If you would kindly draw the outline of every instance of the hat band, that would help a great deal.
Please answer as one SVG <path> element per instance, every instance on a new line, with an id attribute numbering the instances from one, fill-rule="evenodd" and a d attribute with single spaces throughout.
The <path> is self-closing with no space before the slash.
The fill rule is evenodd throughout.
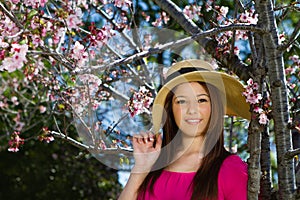
<path id="1" fill-rule="evenodd" d="M 179 70 L 171 74 L 166 78 L 165 83 L 166 83 L 178 76 L 184 74 L 196 71 L 209 71 L 209 70 L 204 68 L 200 68 L 196 67 L 198 68 L 192 67 L 185 67 L 187 68 L 182 68 Z"/>

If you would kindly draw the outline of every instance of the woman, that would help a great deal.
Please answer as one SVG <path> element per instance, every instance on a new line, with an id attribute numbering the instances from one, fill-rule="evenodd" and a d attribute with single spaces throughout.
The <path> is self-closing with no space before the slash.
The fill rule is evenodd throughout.
<path id="1" fill-rule="evenodd" d="M 160 90 L 155 99 L 152 112 L 153 124 L 153 132 L 158 133 L 161 127 L 163 134 L 143 133 L 133 137 L 133 143 L 135 163 L 128 181 L 119 199 L 148 199 L 176 200 L 195 199 L 215 199 L 242 200 L 247 199 L 247 167 L 238 156 L 232 155 L 225 150 L 223 136 L 223 120 L 224 114 L 241 116 L 250 119 L 249 106 L 242 95 L 243 87 L 237 80 L 226 74 L 214 71 L 209 63 L 199 60 L 186 60 L 175 64 L 168 71 L 165 85 Z"/>

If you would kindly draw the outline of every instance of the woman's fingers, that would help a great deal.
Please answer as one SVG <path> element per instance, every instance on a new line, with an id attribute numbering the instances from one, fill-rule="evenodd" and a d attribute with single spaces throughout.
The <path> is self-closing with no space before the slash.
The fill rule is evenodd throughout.
<path id="1" fill-rule="evenodd" d="M 139 144 L 146 144 L 150 142 L 154 142 L 154 137 L 153 133 L 149 132 L 148 133 L 144 132 L 140 132 L 142 133 L 133 136 L 133 141 L 138 143 Z"/>
<path id="2" fill-rule="evenodd" d="M 150 132 L 140 132 L 142 133 L 133 136 L 133 146 L 134 150 L 137 154 L 137 152 L 143 153 L 142 152 L 146 153 L 147 152 L 151 152 L 156 149 L 155 146 L 156 140 L 154 134 Z"/>

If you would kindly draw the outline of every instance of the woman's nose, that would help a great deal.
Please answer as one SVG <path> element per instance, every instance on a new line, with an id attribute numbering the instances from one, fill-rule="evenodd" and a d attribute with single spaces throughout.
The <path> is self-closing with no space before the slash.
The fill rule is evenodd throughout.
<path id="1" fill-rule="evenodd" d="M 198 112 L 198 108 L 196 103 L 192 103 L 188 105 L 187 113 L 190 114 L 194 114 Z"/>

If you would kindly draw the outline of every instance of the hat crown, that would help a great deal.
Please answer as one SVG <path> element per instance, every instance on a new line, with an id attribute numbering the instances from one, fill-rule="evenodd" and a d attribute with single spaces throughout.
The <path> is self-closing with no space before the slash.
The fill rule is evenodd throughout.
<path id="1" fill-rule="evenodd" d="M 181 70 L 185 68 L 194 68 L 196 71 L 196 69 L 208 71 L 212 71 L 214 70 L 212 66 L 212 65 L 205 61 L 201 60 L 193 59 L 189 59 L 191 60 L 187 60 L 181 61 L 176 63 L 170 67 L 166 74 L 166 77 L 168 77 L 173 74 L 180 71 Z"/>

